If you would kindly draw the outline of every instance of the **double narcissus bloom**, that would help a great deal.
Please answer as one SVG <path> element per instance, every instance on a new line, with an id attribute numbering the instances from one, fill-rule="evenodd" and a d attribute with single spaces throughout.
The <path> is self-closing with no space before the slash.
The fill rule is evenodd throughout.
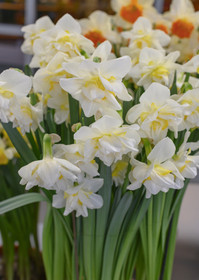
<path id="1" fill-rule="evenodd" d="M 134 24 L 131 30 L 124 32 L 121 33 L 122 37 L 129 40 L 129 43 L 127 47 L 121 47 L 120 51 L 121 55 L 128 55 L 131 57 L 133 65 L 139 62 L 139 57 L 140 53 L 143 48 L 147 47 L 159 50 L 163 50 L 163 47 L 165 47 L 169 44 L 170 40 L 170 37 L 164 32 L 160 30 L 155 30 L 152 28 L 152 24 L 149 19 L 140 16 Z"/>
<path id="2" fill-rule="evenodd" d="M 60 79 L 60 84 L 62 88 L 66 91 L 70 93 L 73 98 L 79 101 L 82 108 L 86 117 L 90 117 L 96 114 L 99 109 L 104 108 L 111 108 L 116 111 L 121 110 L 121 106 L 118 100 L 125 101 L 129 101 L 132 99 L 122 81 L 123 77 L 128 73 L 131 67 L 131 62 L 130 57 L 126 56 L 119 58 L 107 60 L 101 60 L 101 57 L 93 57 L 93 60 L 89 59 L 83 60 L 81 63 L 75 62 L 64 63 L 64 69 L 73 76 L 73 78 L 63 79 L 65 78 Z M 110 54 L 111 48 L 110 42 L 106 41 L 98 47 L 101 50 L 106 53 L 106 57 Z"/>
<path id="3" fill-rule="evenodd" d="M 74 186 L 67 188 L 65 191 L 61 190 L 56 192 L 58 193 L 53 196 L 53 206 L 56 208 L 61 208 L 65 207 L 64 215 L 68 215 L 70 213 L 75 210 L 76 212 L 76 217 L 79 217 L 80 215 L 84 217 L 88 216 L 88 213 L 87 208 L 92 209 L 96 209 L 101 208 L 103 204 L 103 200 L 101 196 L 95 193 L 103 186 L 103 179 L 101 178 L 94 178 L 88 179 L 80 176 L 79 180 Z"/>
<path id="4" fill-rule="evenodd" d="M 180 68 L 176 61 L 180 54 L 178 51 L 169 53 L 168 55 L 165 55 L 165 52 L 163 51 L 150 48 L 145 48 L 140 51 L 139 61 L 136 65 L 132 67 L 131 71 L 127 74 L 138 84 L 136 85 L 142 86 L 146 89 L 152 84 L 150 83 L 156 82 L 160 83 L 169 87 L 172 85 L 174 77 L 175 71 Z"/>
<path id="5" fill-rule="evenodd" d="M 138 133 L 139 126 L 137 125 L 128 126 L 122 125 L 123 121 L 110 116 L 104 116 L 95 122 L 89 127 L 82 127 L 75 133 L 74 138 L 77 143 L 84 143 L 85 146 L 84 151 L 85 158 L 92 160 L 97 157 L 109 166 L 116 161 L 121 160 L 123 155 L 131 152 L 135 154 L 138 152 L 138 145 L 140 141 L 140 137 Z"/>
<path id="6" fill-rule="evenodd" d="M 132 165 L 132 170 L 129 175 L 129 178 L 131 182 L 127 189 L 134 190 L 140 188 L 143 184 L 146 189 L 146 198 L 150 198 L 151 196 L 161 192 L 159 191 L 166 192 L 171 188 L 177 189 L 182 187 L 182 185 L 176 183 L 176 178 L 177 178 L 183 181 L 185 179 L 178 170 L 174 163 L 172 162 L 172 158 L 175 153 L 175 146 L 170 138 L 164 138 L 156 144 L 152 150 L 147 157 L 147 159 L 149 162 L 148 164 L 138 161 L 133 158 L 131 161 Z"/>
<path id="7" fill-rule="evenodd" d="M 127 121 L 130 123 L 137 123 L 140 125 L 141 133 L 140 131 L 142 137 L 151 139 L 156 143 L 162 138 L 166 137 L 168 130 L 173 131 L 176 137 L 179 130 L 179 126 L 183 119 L 183 109 L 179 103 L 172 99 L 170 95 L 170 91 L 167 87 L 157 83 L 152 83 L 140 98 L 140 103 L 134 106 L 128 111 L 127 116 Z"/>
<path id="8" fill-rule="evenodd" d="M 70 58 L 82 55 L 82 51 L 86 52 L 87 54 L 91 54 L 94 50 L 93 43 L 82 35 L 81 34 L 81 28 L 79 23 L 73 17 L 68 14 L 59 19 L 55 26 L 44 33 L 39 38 L 34 41 L 33 50 L 34 55 L 30 64 L 31 67 L 45 67 L 56 54 L 58 52 L 62 52 L 66 54 Z"/>
<path id="9" fill-rule="evenodd" d="M 33 47 L 35 40 L 40 38 L 42 34 L 48 30 L 52 29 L 54 26 L 54 24 L 48 16 L 46 16 L 39 18 L 34 24 L 30 24 L 22 28 L 22 32 L 24 32 L 24 37 L 25 39 L 21 47 L 22 51 L 27 54 L 31 54 L 30 55 L 34 54 L 33 49 Z"/>

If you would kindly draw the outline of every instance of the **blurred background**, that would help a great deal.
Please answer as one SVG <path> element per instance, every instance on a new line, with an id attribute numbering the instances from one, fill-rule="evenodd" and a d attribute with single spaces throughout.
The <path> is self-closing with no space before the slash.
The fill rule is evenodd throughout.
<path id="1" fill-rule="evenodd" d="M 30 57 L 21 53 L 20 47 L 23 41 L 23 36 L 21 30 L 21 26 L 34 23 L 36 19 L 47 14 L 55 23 L 64 13 L 69 13 L 76 18 L 86 17 L 93 11 L 97 9 L 103 10 L 111 14 L 110 1 L 108 0 L 0 0 L 0 72 L 10 67 L 16 67 L 21 68 L 30 61 Z M 189 186 L 184 199 L 181 211 L 178 228 L 177 242 L 175 259 L 173 276 L 173 280 L 199 280 L 199 201 L 199 175 Z M 171 0 L 156 0 L 155 5 L 160 12 L 168 10 L 171 2 Z M 194 0 L 192 1 L 197 11 L 199 9 L 199 0 Z M 44 214 L 44 211 L 41 216 L 41 221 Z"/>

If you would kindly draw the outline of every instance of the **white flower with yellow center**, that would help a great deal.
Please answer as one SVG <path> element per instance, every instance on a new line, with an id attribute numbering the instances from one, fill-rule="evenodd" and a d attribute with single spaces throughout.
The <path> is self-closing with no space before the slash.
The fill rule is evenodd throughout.
<path id="1" fill-rule="evenodd" d="M 93 41 L 95 47 L 97 47 L 99 43 L 100 44 L 106 40 L 108 40 L 113 43 L 119 43 L 121 39 L 119 35 L 116 31 L 112 30 L 112 17 L 104 12 L 102 11 L 96 10 L 98 11 L 95 11 L 89 15 L 88 19 L 82 19 L 79 21 L 82 28 L 82 34 L 87 38 Z"/>
<path id="2" fill-rule="evenodd" d="M 4 71 L 0 74 L 0 118 L 2 122 L 7 122 L 9 121 L 12 114 L 12 111 L 10 107 L 11 103 L 17 102 L 16 101 L 16 100 L 28 95 L 30 91 L 32 86 L 32 79 L 19 71 L 14 69 L 9 69 Z"/>
<path id="3" fill-rule="evenodd" d="M 140 125 L 142 137 L 153 139 L 155 143 L 166 136 L 169 129 L 174 132 L 176 138 L 179 126 L 182 121 L 183 117 L 182 106 L 175 101 L 171 99 L 169 90 L 167 87 L 157 83 L 153 83 L 142 95 L 140 98 L 140 103 L 134 106 L 128 111 L 127 116 L 127 121 L 130 123 L 134 123 L 136 122 Z"/>
<path id="4" fill-rule="evenodd" d="M 22 178 L 19 184 L 26 185 L 27 190 L 35 186 L 37 186 L 52 190 L 62 188 L 64 184 L 66 187 L 70 187 L 77 179 L 77 174 L 81 172 L 80 169 L 68 161 L 64 159 L 53 157 L 52 152 L 51 143 L 51 139 L 49 135 L 44 135 L 44 147 L 43 151 L 44 155 L 42 160 L 34 161 L 23 167 L 19 170 L 19 174 Z"/>
<path id="5" fill-rule="evenodd" d="M 7 146 L 7 144 L 4 138 L 0 138 L 0 165 L 4 165 L 8 164 L 9 160 L 13 159 L 16 154 L 16 149 L 13 147 L 11 147 Z"/>
<path id="6" fill-rule="evenodd" d="M 154 18 L 154 17 L 157 13 L 154 7 L 153 6 L 154 0 L 111 0 L 111 5 L 113 10 L 117 13 L 116 16 L 115 23 L 120 27 L 126 29 L 131 28 L 134 23 L 139 17 L 143 16 L 149 18 Z"/>
<path id="7" fill-rule="evenodd" d="M 117 162 L 113 163 L 112 167 L 111 165 L 112 173 L 112 177 L 113 181 L 115 184 L 115 186 L 122 186 L 122 185 L 124 182 L 127 171 L 128 165 L 130 160 L 127 154 L 122 157 L 122 160 L 118 160 Z"/>
<path id="8" fill-rule="evenodd" d="M 67 79 L 60 79 L 60 84 L 63 89 L 71 94 L 73 98 L 79 101 L 84 113 L 88 117 L 92 116 L 102 107 L 107 107 L 111 108 L 115 110 L 121 110 L 121 106 L 119 100 L 125 101 L 129 101 L 133 98 L 129 94 L 125 86 L 122 81 L 122 79 L 129 71 L 131 67 L 131 61 L 130 57 L 125 56 L 127 57 L 123 57 L 100 62 L 96 62 L 89 59 L 85 60 L 80 63 L 70 62 L 72 63 L 64 63 L 64 69 L 75 77 Z"/>
<path id="9" fill-rule="evenodd" d="M 122 47 L 120 51 L 122 56 L 123 55 L 129 55 L 132 59 L 133 64 L 136 64 L 139 60 L 140 51 L 144 48 L 147 47 L 156 49 L 161 50 L 163 50 L 163 46 L 164 47 L 168 45 L 170 41 L 170 37 L 164 32 L 160 30 L 153 30 L 151 20 L 150 22 L 147 18 L 141 17 L 137 19 L 137 20 L 130 31 L 123 32 L 121 33 L 122 37 L 129 40 L 129 44 L 128 47 Z"/>
<path id="10" fill-rule="evenodd" d="M 121 160 L 123 155 L 129 152 L 133 152 L 134 154 L 138 152 L 138 145 L 140 141 L 140 138 L 137 131 L 140 128 L 136 125 L 126 126 L 125 125 L 121 126 L 122 124 L 122 120 L 114 118 L 110 116 L 104 116 L 98 120 L 89 127 L 82 127 L 75 133 L 74 138 L 77 143 L 85 143 L 84 153 L 85 159 L 91 160 L 97 157 L 103 161 L 107 166 L 109 166 L 118 160 Z"/>
<path id="11" fill-rule="evenodd" d="M 137 85 L 142 86 L 146 89 L 152 84 L 150 83 L 157 82 L 163 84 L 169 87 L 172 84 L 174 76 L 175 71 L 179 68 L 179 65 L 175 62 L 179 56 L 179 52 L 174 52 L 170 53 L 167 55 L 162 51 L 154 49 L 148 48 L 143 48 L 145 49 L 141 50 L 139 59 L 139 63 L 132 68 L 128 75 L 134 79 L 137 83 Z"/>
<path id="12" fill-rule="evenodd" d="M 98 176 L 99 175 L 98 170 L 98 165 L 95 161 L 94 159 L 90 161 L 86 160 L 84 156 L 84 148 L 85 150 L 83 143 L 79 144 L 64 145 L 65 144 L 57 144 L 53 146 L 53 149 L 55 157 L 66 159 L 67 159 L 72 163 L 78 167 L 79 167 L 81 171 L 92 177 Z"/>
<path id="13" fill-rule="evenodd" d="M 54 117 L 55 123 L 59 124 L 65 122 L 63 121 L 69 122 L 69 110 L 68 93 L 61 88 L 59 82 L 60 78 L 67 77 L 71 77 L 71 75 L 64 70 L 61 63 L 68 61 L 68 57 L 65 53 L 58 52 L 49 63 L 46 67 L 39 69 L 36 73 L 33 78 L 33 85 L 34 91 L 42 93 L 44 107 L 48 106 L 49 107 L 55 109 L 55 113 Z"/>
<path id="14" fill-rule="evenodd" d="M 66 54 L 68 58 L 72 58 L 77 56 L 81 56 L 82 50 L 89 55 L 94 51 L 93 42 L 84 37 L 81 33 L 81 28 L 79 23 L 73 17 L 68 14 L 66 14 L 56 23 L 55 27 L 41 35 L 39 39 L 35 40 L 33 48 L 34 55 L 30 64 L 30 67 L 45 67 L 56 54 L 58 52 L 62 52 Z"/>
<path id="15" fill-rule="evenodd" d="M 173 142 L 172 142 L 170 138 L 165 138 L 158 142 L 152 150 L 147 157 L 147 159 L 149 162 L 148 164 L 138 161 L 133 158 L 131 162 L 133 169 L 129 174 L 129 178 L 131 182 L 127 189 L 131 190 L 135 190 L 139 188 L 143 185 L 146 189 L 146 198 L 150 198 L 152 194 L 155 195 L 161 191 L 166 192 L 171 188 L 177 189 L 183 186 L 176 184 L 176 178 L 183 180 L 185 179 L 180 173 L 172 161 L 172 157 L 174 156 L 175 152 L 175 146 Z"/>
<path id="16" fill-rule="evenodd" d="M 199 88 L 194 88 L 196 89 L 190 90 L 188 91 L 184 94 L 178 99 L 178 103 L 182 106 L 183 110 L 183 116 L 184 114 L 183 123 L 181 124 L 181 128 L 184 129 L 186 128 L 187 129 L 198 127 L 199 121 Z"/>
<path id="17" fill-rule="evenodd" d="M 173 158 L 173 162 L 176 166 L 183 177 L 191 179 L 195 178 L 197 174 L 197 168 L 199 168 L 199 155 L 190 155 L 191 151 L 197 150 L 199 148 L 199 144 L 197 141 L 196 143 L 188 142 L 187 141 L 190 135 L 190 132 L 187 131 L 184 137 L 184 140 L 177 153 Z M 178 184 L 180 184 L 181 183 L 183 187 L 183 180 L 178 179 Z"/>
<path id="18" fill-rule="evenodd" d="M 33 53 L 33 45 L 36 39 L 40 38 L 41 34 L 46 31 L 52 29 L 54 26 L 53 22 L 51 20 L 48 16 L 46 16 L 39 18 L 34 24 L 30 24 L 22 28 L 22 32 L 25 32 L 24 37 L 25 39 L 21 47 L 21 49 L 24 53 L 32 55 Z"/>
<path id="19" fill-rule="evenodd" d="M 23 97 L 23 98 L 16 100 L 10 105 L 10 109 L 12 113 L 10 117 L 10 121 L 13 123 L 13 127 L 20 127 L 22 134 L 25 134 L 26 132 L 30 132 L 30 130 L 35 131 L 39 126 L 42 132 L 44 130 L 43 129 L 40 124 L 43 120 L 43 107 L 41 102 L 38 103 L 34 106 L 31 105 L 30 98 L 28 97 Z"/>
<path id="20" fill-rule="evenodd" d="M 95 193 L 103 186 L 103 179 L 99 178 L 84 178 L 80 175 L 79 178 L 78 183 L 71 187 L 66 189 L 65 191 L 61 190 L 56 192 L 58 193 L 53 196 L 53 207 L 57 208 L 61 208 L 65 207 L 64 215 L 68 215 L 70 213 L 75 210 L 76 212 L 76 217 L 83 216 L 83 217 L 87 217 L 88 216 L 88 212 L 87 208 L 90 209 L 97 209 L 102 207 L 103 205 L 103 200 L 101 196 Z"/>

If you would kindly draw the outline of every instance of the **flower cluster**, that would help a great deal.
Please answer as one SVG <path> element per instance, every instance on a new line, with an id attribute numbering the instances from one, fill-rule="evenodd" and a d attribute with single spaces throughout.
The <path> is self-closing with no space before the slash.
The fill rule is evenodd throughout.
<path id="1" fill-rule="evenodd" d="M 153 5 L 154 1 L 134 0 L 112 0 L 112 7 L 115 12 L 115 16 L 110 16 L 104 12 L 96 11 L 90 15 L 88 19 L 76 20 L 67 13 L 55 24 L 47 17 L 39 18 L 35 24 L 23 27 L 25 40 L 22 46 L 23 52 L 34 55 L 29 66 L 39 68 L 33 76 L 29 77 L 15 69 L 6 70 L 0 76 L 0 118 L 2 122 L 12 122 L 14 127 L 20 127 L 23 133 L 31 132 L 48 133 L 43 138 L 43 158 L 28 164 L 20 169 L 21 182 L 28 190 L 35 185 L 53 192 L 53 206 L 57 208 L 65 207 L 64 216 L 76 209 L 76 215 L 88 216 L 88 209 L 96 209 L 102 207 L 104 198 L 97 194 L 98 190 L 103 187 L 103 180 L 100 176 L 99 167 L 102 163 L 111 168 L 113 181 L 116 187 L 126 186 L 126 191 L 144 188 L 147 198 L 160 192 L 166 192 L 170 189 L 179 189 L 183 187 L 185 178 L 192 178 L 196 176 L 199 165 L 197 129 L 199 125 L 199 58 L 197 54 L 199 21 L 198 16 L 189 0 L 173 0 L 170 11 L 162 15 L 158 14 Z M 61 135 L 61 142 L 54 144 L 52 132 Z"/>

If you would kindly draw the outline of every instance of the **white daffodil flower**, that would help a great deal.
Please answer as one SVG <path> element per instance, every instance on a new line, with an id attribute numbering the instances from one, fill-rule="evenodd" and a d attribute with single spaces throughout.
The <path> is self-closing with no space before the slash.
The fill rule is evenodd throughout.
<path id="1" fill-rule="evenodd" d="M 182 65 L 182 70 L 183 72 L 194 73 L 198 73 L 199 75 L 199 55 L 195 55 L 197 56 L 192 57 L 188 62 Z"/>
<path id="2" fill-rule="evenodd" d="M 138 152 L 138 145 L 140 141 L 140 138 L 137 131 L 140 128 L 136 125 L 128 126 L 122 126 L 122 119 L 116 119 L 110 116 L 104 116 L 98 120 L 89 127 L 82 127 L 74 134 L 74 138 L 77 143 L 85 143 L 84 154 L 85 158 L 91 160 L 97 157 L 101 159 L 107 166 L 109 166 L 118 160 L 121 160 L 123 155 L 132 152 L 135 154 Z"/>
<path id="3" fill-rule="evenodd" d="M 66 121 L 68 124 L 69 118 L 69 110 L 68 93 L 61 88 L 59 82 L 60 78 L 67 77 L 71 77 L 71 75 L 64 70 L 61 63 L 68 61 L 68 57 L 65 53 L 58 52 L 49 63 L 46 67 L 39 69 L 35 74 L 33 78 L 33 85 L 34 91 L 42 93 L 42 98 L 44 107 L 48 106 L 49 107 L 55 109 L 55 113 L 54 117 L 55 123 L 60 124 Z"/>
<path id="4" fill-rule="evenodd" d="M 106 13 L 102 11 L 96 10 L 98 11 L 95 11 L 89 15 L 88 19 L 83 19 L 79 20 L 79 22 L 82 28 L 82 34 L 87 38 L 92 41 L 93 41 L 95 47 L 96 47 L 103 42 L 107 40 L 108 40 L 113 43 L 119 43 L 121 39 L 119 35 L 116 31 L 112 30 L 112 17 Z"/>
<path id="5" fill-rule="evenodd" d="M 0 165 L 4 165 L 8 164 L 9 160 L 13 159 L 16 154 L 17 153 L 15 148 L 13 147 L 11 147 L 7 146 L 7 144 L 4 138 L 0 138 Z"/>
<path id="6" fill-rule="evenodd" d="M 129 179 L 132 183 L 126 188 L 130 190 L 135 190 L 139 188 L 143 185 L 146 189 L 146 198 L 150 198 L 152 194 L 155 195 L 161 191 L 166 192 L 171 188 L 177 189 L 183 187 L 175 182 L 177 177 L 181 180 L 184 180 L 184 177 L 180 173 L 175 165 L 172 161 L 172 157 L 174 156 L 175 152 L 175 146 L 171 139 L 167 137 L 158 142 L 149 154 L 147 158 L 150 163 L 148 164 L 138 161 L 133 158 L 131 162 L 133 168 L 129 175 Z"/>
<path id="7" fill-rule="evenodd" d="M 132 99 L 122 81 L 122 78 L 129 72 L 131 65 L 131 61 L 130 57 L 125 56 L 127 57 L 123 57 L 106 61 L 98 62 L 91 61 L 90 59 L 85 60 L 80 63 L 70 62 L 72 63 L 64 63 L 64 69 L 75 77 L 67 79 L 60 79 L 60 84 L 63 89 L 71 94 L 73 98 L 79 101 L 82 108 L 86 117 L 92 116 L 102 107 L 107 107 L 111 108 L 115 110 L 120 110 L 121 106 L 117 99 L 124 101 L 129 101 Z"/>
<path id="8" fill-rule="evenodd" d="M 32 86 L 32 79 L 19 71 L 14 69 L 9 69 L 4 71 L 0 74 L 0 109 L 1 107 L 0 117 L 2 122 L 8 122 L 13 113 L 10 107 L 11 103 L 15 102 L 19 99 L 24 97 L 27 96 L 30 91 Z"/>
<path id="9" fill-rule="evenodd" d="M 180 54 L 178 51 L 170 53 L 167 55 L 162 51 L 150 48 L 145 48 L 141 50 L 138 64 L 134 66 L 128 74 L 131 77 L 137 82 L 137 85 L 142 86 L 146 89 L 152 84 L 150 83 L 157 82 L 163 84 L 169 87 L 172 84 L 174 76 L 175 71 L 179 68 L 179 64 L 175 63 Z"/>
<path id="10" fill-rule="evenodd" d="M 57 208 L 61 208 L 65 207 L 64 215 L 68 215 L 70 213 L 75 210 L 76 212 L 76 217 L 83 216 L 83 217 L 87 217 L 88 216 L 88 212 L 87 208 L 92 209 L 97 209 L 102 207 L 103 205 L 103 200 L 101 196 L 95 193 L 103 186 L 103 179 L 99 178 L 84 178 L 80 176 L 79 177 L 78 183 L 74 184 L 76 185 L 69 188 L 68 187 L 65 191 L 61 190 L 56 192 L 58 193 L 53 196 L 53 207 Z"/>
<path id="11" fill-rule="evenodd" d="M 112 178 L 114 183 L 116 187 L 118 186 L 122 186 L 122 185 L 124 182 L 127 171 L 128 165 L 130 160 L 127 154 L 122 157 L 122 160 L 118 160 L 117 162 L 113 163 L 111 167 L 112 173 Z"/>
<path id="12" fill-rule="evenodd" d="M 198 127 L 199 119 L 199 88 L 194 88 L 196 89 L 190 90 L 188 91 L 179 98 L 177 102 L 182 106 L 183 110 L 183 114 L 184 116 L 183 121 L 181 124 L 181 128 L 182 130 L 186 128 L 187 129 Z"/>
<path id="13" fill-rule="evenodd" d="M 53 22 L 51 20 L 48 16 L 46 16 L 39 18 L 34 24 L 30 24 L 22 28 L 22 32 L 26 33 L 24 35 L 24 37 L 25 39 L 21 47 L 22 52 L 31 55 L 33 54 L 33 46 L 36 39 L 40 38 L 40 35 L 44 32 L 53 28 L 54 26 Z"/>
<path id="14" fill-rule="evenodd" d="M 187 131 L 184 137 L 184 140 L 177 153 L 174 157 L 172 162 L 174 163 L 183 177 L 191 179 L 195 178 L 197 174 L 197 168 L 199 168 L 199 155 L 190 155 L 191 151 L 197 150 L 199 148 L 199 144 L 198 142 L 196 143 L 187 142 L 188 139 L 190 135 L 190 133 L 191 132 Z M 178 184 L 182 183 L 181 184 L 183 187 L 183 180 L 177 179 L 179 180 Z"/>
<path id="15" fill-rule="evenodd" d="M 198 38 L 199 16 L 199 12 L 195 12 L 193 4 L 190 0 L 173 0 L 170 7 L 170 11 L 165 13 L 163 16 L 171 22 L 171 41 L 167 52 L 178 50 L 180 51 L 180 56 L 178 59 L 179 62 L 185 62 L 191 58 L 192 56 L 196 54 L 198 47 Z"/>
<path id="16" fill-rule="evenodd" d="M 14 102 L 10 104 L 10 109 L 12 113 L 10 117 L 10 121 L 12 121 L 13 125 L 13 127 L 20 127 L 22 134 L 25 134 L 26 132 L 30 132 L 30 130 L 34 131 L 39 127 L 43 132 L 43 129 L 40 124 L 43 120 L 43 107 L 40 101 L 39 103 L 38 103 L 34 106 L 31 105 L 29 97 L 22 97 L 24 98 L 14 100 Z"/>
<path id="17" fill-rule="evenodd" d="M 172 34 L 176 36 L 181 39 L 187 38 L 191 38 L 192 33 L 199 25 L 199 12 L 195 12 L 193 4 L 190 0 L 173 0 L 170 6 L 170 10 L 164 14 L 165 18 L 166 18 L 172 22 L 171 30 Z"/>
<path id="18" fill-rule="evenodd" d="M 42 187 L 50 190 L 59 189 L 70 187 L 77 179 L 77 174 L 81 172 L 80 169 L 68 161 L 64 159 L 53 157 L 52 152 L 51 143 L 51 139 L 49 135 L 44 135 L 44 146 L 43 153 L 44 151 L 43 159 L 41 160 L 34 161 L 25 166 L 22 167 L 18 172 L 21 178 L 20 184 L 25 185 L 27 190 L 28 190 L 34 186 Z"/>
<path id="19" fill-rule="evenodd" d="M 81 28 L 79 23 L 70 15 L 66 14 L 56 23 L 55 27 L 46 32 L 42 34 L 39 39 L 35 40 L 33 48 L 34 55 L 30 64 L 30 67 L 45 67 L 56 54 L 58 52 L 62 52 L 66 54 L 68 58 L 72 58 L 78 56 L 82 56 L 81 52 L 84 51 L 89 55 L 94 51 L 93 42 L 81 35 Z"/>
<path id="20" fill-rule="evenodd" d="M 153 19 L 156 16 L 157 12 L 153 6 L 154 2 L 154 0 L 111 0 L 111 5 L 112 9 L 116 12 L 116 17 L 115 22 L 118 26 L 122 28 L 127 29 L 131 28 L 132 26 L 138 18 L 142 16 Z"/>
<path id="21" fill-rule="evenodd" d="M 121 55 L 128 55 L 132 58 L 132 63 L 135 64 L 139 61 L 139 57 L 140 53 L 143 48 L 147 47 L 160 50 L 163 50 L 163 46 L 164 47 L 168 45 L 170 41 L 170 37 L 164 32 L 160 30 L 154 30 L 152 27 L 152 23 L 148 19 L 143 17 L 139 17 L 135 23 L 130 31 L 123 32 L 121 33 L 122 37 L 129 40 L 129 44 L 128 47 L 122 47 L 120 50 Z"/>
<path id="22" fill-rule="evenodd" d="M 128 111 L 127 116 L 127 121 L 130 123 L 134 123 L 136 122 L 140 125 L 142 137 L 148 137 L 154 141 L 155 143 L 166 136 L 169 129 L 174 132 L 176 138 L 177 137 L 177 133 L 180 129 L 179 126 L 182 121 L 183 117 L 182 106 L 172 99 L 171 99 L 169 90 L 167 87 L 157 83 L 153 83 L 142 95 L 140 98 L 140 103 L 134 106 Z"/>
<path id="23" fill-rule="evenodd" d="M 86 160 L 84 156 L 84 145 L 79 143 L 80 144 L 63 145 L 65 144 L 57 144 L 53 146 L 53 149 L 55 157 L 66 159 L 67 159 L 72 163 L 78 167 L 79 167 L 81 171 L 92 177 L 98 176 L 99 175 L 98 170 L 98 165 L 95 161 L 94 159 L 90 161 Z"/>

